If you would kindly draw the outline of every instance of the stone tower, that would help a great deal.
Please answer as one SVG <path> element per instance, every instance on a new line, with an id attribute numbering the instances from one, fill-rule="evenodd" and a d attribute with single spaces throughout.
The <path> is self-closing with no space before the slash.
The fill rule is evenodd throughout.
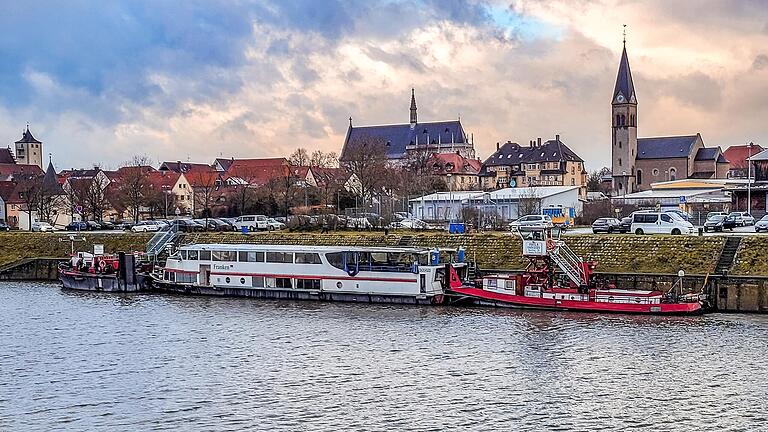
<path id="1" fill-rule="evenodd" d="M 637 101 L 626 49 L 626 43 L 624 42 L 618 73 L 612 99 L 612 162 L 613 192 L 615 196 L 636 192 L 635 161 L 637 154 Z"/>
<path id="2" fill-rule="evenodd" d="M 25 131 L 24 131 L 21 139 L 15 142 L 15 152 L 16 162 L 19 164 L 23 164 L 36 165 L 43 169 L 42 161 L 43 151 L 42 144 L 43 143 L 34 138 L 29 129 L 28 124 Z"/>

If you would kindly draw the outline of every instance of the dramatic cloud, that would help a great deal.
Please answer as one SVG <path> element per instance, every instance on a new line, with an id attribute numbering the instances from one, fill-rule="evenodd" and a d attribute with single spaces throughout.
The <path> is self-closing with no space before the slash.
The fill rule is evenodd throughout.
<path id="1" fill-rule="evenodd" d="M 559 134 L 593 169 L 609 163 L 610 98 L 620 53 L 622 24 L 628 24 L 628 51 L 638 93 L 640 136 L 701 132 L 708 146 L 725 146 L 768 138 L 762 120 L 768 112 L 763 98 L 768 90 L 768 59 L 766 53 L 768 10 L 762 2 L 745 0 L 687 2 L 606 0 L 602 1 L 390 0 L 355 2 L 310 0 L 157 2 L 128 0 L 101 3 L 87 2 L 8 2 L 0 18 L 5 37 L 0 39 L 0 134 L 11 145 L 27 122 L 61 169 L 98 163 L 113 167 L 138 152 L 156 159 L 208 161 L 217 156 L 253 157 L 286 155 L 299 146 L 339 151 L 351 115 L 354 125 L 407 122 L 410 88 L 415 87 L 421 120 L 460 119 L 474 137 L 480 157 L 486 157 L 499 141 L 522 141 Z"/>

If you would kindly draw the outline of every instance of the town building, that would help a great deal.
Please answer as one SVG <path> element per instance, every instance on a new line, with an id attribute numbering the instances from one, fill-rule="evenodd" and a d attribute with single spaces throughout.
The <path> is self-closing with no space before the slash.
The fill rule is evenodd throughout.
<path id="1" fill-rule="evenodd" d="M 384 146 L 387 159 L 391 161 L 406 164 L 410 155 L 419 154 L 444 153 L 456 153 L 471 160 L 475 158 L 474 142 L 465 132 L 460 120 L 429 122 L 418 122 L 417 109 L 414 90 L 412 89 L 409 123 L 368 126 L 353 126 L 351 116 L 340 157 L 342 162 L 354 157 L 354 153 L 368 144 L 379 144 Z"/>
<path id="2" fill-rule="evenodd" d="M 586 193 L 587 173 L 582 159 L 560 140 L 560 136 L 556 135 L 554 140 L 549 140 L 543 143 L 540 139 L 529 141 L 528 145 L 521 145 L 510 141 L 500 146 L 497 142 L 497 150 L 484 162 L 480 176 L 482 180 L 482 188 L 486 190 L 514 187 L 563 186 L 577 186 L 579 190 L 579 195 L 582 199 L 586 199 Z"/>
<path id="3" fill-rule="evenodd" d="M 449 190 L 457 191 L 468 190 L 476 190 L 480 188 L 480 179 L 479 175 L 483 164 L 477 159 L 467 158 L 458 153 L 435 153 L 430 156 L 426 163 L 428 169 L 432 175 L 441 179 Z"/>
<path id="4" fill-rule="evenodd" d="M 652 183 L 692 178 L 696 179 L 725 178 L 729 167 L 728 160 L 724 157 L 720 148 L 706 148 L 700 133 L 682 136 L 667 136 L 647 138 L 638 138 L 637 98 L 628 59 L 625 40 L 611 102 L 612 112 L 612 163 L 613 195 L 619 196 L 650 189 Z"/>
<path id="5" fill-rule="evenodd" d="M 34 165 L 38 166 L 42 171 L 43 167 L 43 146 L 42 142 L 34 138 L 27 125 L 26 129 L 22 134 L 22 138 L 14 143 L 15 145 L 15 161 L 19 164 Z"/>
<path id="6" fill-rule="evenodd" d="M 747 178 L 748 174 L 748 170 L 747 159 L 758 154 L 765 149 L 759 145 L 753 144 L 748 144 L 744 145 L 734 145 L 729 147 L 723 152 L 723 156 L 729 161 L 729 169 L 727 175 L 728 178 Z"/>

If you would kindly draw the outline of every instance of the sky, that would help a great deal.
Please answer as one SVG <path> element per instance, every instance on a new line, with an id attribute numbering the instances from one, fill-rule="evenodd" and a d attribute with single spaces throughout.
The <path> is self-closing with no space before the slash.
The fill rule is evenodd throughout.
<path id="1" fill-rule="evenodd" d="M 638 99 L 638 133 L 640 137 L 702 133 L 705 145 L 722 147 L 749 142 L 768 145 L 768 3 L 762 0 L 691 0 L 686 2 L 615 0 L 367 0 L 359 3 L 340 0 L 199 0 L 28 1 L 0 0 L 0 28 L 4 29 L 0 47 L 0 136 L 12 147 L 27 123 L 58 169 L 93 166 L 116 167 L 136 154 L 149 156 L 156 164 L 167 159 L 209 163 L 216 157 L 285 157 L 298 147 L 340 152 L 351 116 L 355 125 L 406 123 L 409 117 L 410 89 L 415 87 L 420 121 L 460 119 L 466 131 L 473 134 L 478 157 L 485 160 L 500 142 L 553 138 L 555 134 L 585 160 L 589 170 L 610 164 L 610 101 L 621 51 L 623 25 L 627 24 L 627 47 Z"/>

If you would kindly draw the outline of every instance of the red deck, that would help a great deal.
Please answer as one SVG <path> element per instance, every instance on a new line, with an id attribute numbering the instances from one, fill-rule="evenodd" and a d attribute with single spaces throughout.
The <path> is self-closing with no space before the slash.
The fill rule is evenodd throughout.
<path id="1" fill-rule="evenodd" d="M 701 313 L 701 306 L 699 302 L 685 303 L 636 304 L 628 303 L 617 303 L 555 299 L 525 296 L 495 292 L 473 287 L 463 286 L 451 288 L 452 293 L 464 295 L 477 299 L 513 307 L 579 311 L 645 314 L 678 315 Z"/>

